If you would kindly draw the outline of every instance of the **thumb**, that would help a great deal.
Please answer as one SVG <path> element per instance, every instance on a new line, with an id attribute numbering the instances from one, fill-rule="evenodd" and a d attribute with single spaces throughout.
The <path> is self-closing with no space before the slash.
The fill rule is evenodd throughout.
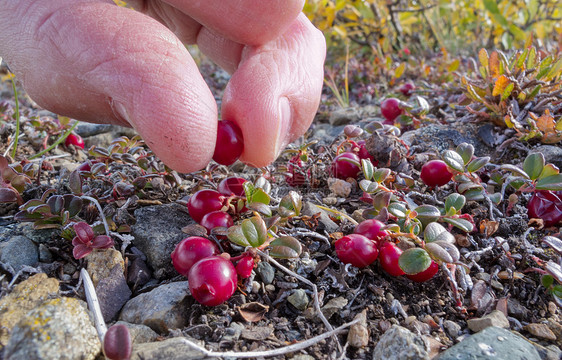
<path id="1" fill-rule="evenodd" d="M 204 167 L 211 160 L 216 139 L 217 110 L 215 100 L 186 49 L 169 30 L 156 21 L 140 13 L 105 2 L 52 0 L 48 1 L 14 1 L 0 7 L 0 51 L 28 93 L 38 104 L 56 113 L 91 122 L 105 122 L 129 125 L 135 128 L 158 157 L 177 171 L 190 172 Z"/>

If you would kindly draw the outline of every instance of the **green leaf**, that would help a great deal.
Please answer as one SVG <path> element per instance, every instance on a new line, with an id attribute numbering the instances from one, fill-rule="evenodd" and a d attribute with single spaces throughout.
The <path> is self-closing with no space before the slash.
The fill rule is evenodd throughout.
<path id="1" fill-rule="evenodd" d="M 227 236 L 230 241 L 241 246 L 248 247 L 246 246 L 259 247 L 267 240 L 267 229 L 264 220 L 259 216 L 255 216 L 253 217 L 242 221 L 241 225 L 231 226 L 227 231 Z"/>
<path id="2" fill-rule="evenodd" d="M 474 146 L 471 144 L 466 143 L 462 143 L 457 146 L 456 151 L 462 158 L 465 165 L 469 163 L 471 160 L 474 154 Z"/>
<path id="3" fill-rule="evenodd" d="M 377 189 L 378 187 L 378 183 L 376 182 L 371 181 L 367 180 L 363 179 L 365 180 L 361 180 L 359 183 L 360 188 L 365 192 L 370 194 L 374 193 Z"/>
<path id="4" fill-rule="evenodd" d="M 425 115 L 429 112 L 430 108 L 429 104 L 426 99 L 420 96 L 416 96 L 416 98 L 419 104 L 419 106 L 421 109 L 421 110 L 418 115 L 422 115 L 421 116 Z"/>
<path id="5" fill-rule="evenodd" d="M 379 168 L 375 170 L 373 176 L 373 180 L 380 184 L 381 183 L 389 177 L 391 173 L 391 170 L 387 168 Z"/>
<path id="6" fill-rule="evenodd" d="M 452 169 L 459 172 L 464 172 L 464 161 L 462 157 L 456 151 L 450 150 L 446 150 L 445 152 L 444 150 L 442 157 L 443 157 L 443 161 Z"/>
<path id="7" fill-rule="evenodd" d="M 497 205 L 499 205 L 503 198 L 501 193 L 493 193 L 488 196 L 493 203 Z"/>
<path id="8" fill-rule="evenodd" d="M 361 166 L 365 179 L 370 180 L 373 178 L 373 174 L 375 170 L 374 166 L 373 165 L 369 159 L 361 159 Z"/>
<path id="9" fill-rule="evenodd" d="M 541 285 L 542 283 L 543 287 L 548 288 L 554 283 L 554 279 L 553 276 L 549 275 L 543 275 L 541 278 Z"/>
<path id="10" fill-rule="evenodd" d="M 427 243 L 432 242 L 437 240 L 438 236 L 442 233 L 448 231 L 442 225 L 436 222 L 432 222 L 425 227 L 424 234 L 424 241 Z"/>
<path id="11" fill-rule="evenodd" d="M 427 251 L 421 248 L 411 248 L 406 250 L 400 255 L 398 263 L 400 268 L 408 275 L 412 275 L 417 274 L 427 269 L 431 264 L 432 260 Z"/>
<path id="12" fill-rule="evenodd" d="M 507 99 L 511 94 L 514 88 L 514 83 L 509 83 L 505 88 L 502 93 L 501 97 L 501 101 L 503 101 Z"/>
<path id="13" fill-rule="evenodd" d="M 254 202 L 258 202 L 263 203 L 269 205 L 271 199 L 269 195 L 261 188 L 255 186 L 251 182 L 247 181 L 243 184 L 245 195 L 246 195 L 247 203 L 250 204 Z"/>
<path id="14" fill-rule="evenodd" d="M 531 180 L 537 179 L 540 175 L 545 165 L 545 159 L 543 153 L 533 153 L 528 155 L 524 161 L 523 166 L 523 171 L 528 175 Z"/>
<path id="15" fill-rule="evenodd" d="M 472 173 L 477 171 L 489 163 L 490 157 L 479 157 L 470 161 L 467 165 L 467 171 Z"/>
<path id="16" fill-rule="evenodd" d="M 293 216 L 299 216 L 302 208 L 302 196 L 298 193 L 294 191 L 291 191 L 280 200 L 279 207 L 280 211 L 284 211 L 289 215 L 283 215 L 284 217 Z M 291 214 L 288 213 L 293 213 Z"/>
<path id="17" fill-rule="evenodd" d="M 388 212 L 395 216 L 399 218 L 403 218 L 407 216 L 406 215 L 408 211 L 407 207 L 402 203 L 398 202 L 394 202 L 388 205 Z"/>
<path id="18" fill-rule="evenodd" d="M 378 210 L 380 211 L 380 210 L 389 206 L 392 196 L 393 195 L 389 192 L 378 192 L 373 198 L 373 207 Z"/>
<path id="19" fill-rule="evenodd" d="M 455 209 L 454 213 L 456 213 L 460 211 L 465 204 L 466 203 L 466 199 L 463 195 L 456 193 L 451 193 L 445 200 L 445 209 L 446 213 L 449 213 L 451 209 Z"/>
<path id="20" fill-rule="evenodd" d="M 562 285 L 554 285 L 552 289 L 552 294 L 555 296 L 559 298 L 562 298 Z"/>
<path id="21" fill-rule="evenodd" d="M 549 176 L 558 174 L 559 173 L 559 169 L 555 166 L 554 165 L 549 163 L 550 164 L 545 165 L 540 175 L 539 174 L 539 179 L 544 178 Z"/>
<path id="22" fill-rule="evenodd" d="M 269 252 L 269 255 L 276 258 L 280 258 L 284 259 L 293 258 L 299 257 L 302 252 L 302 246 L 300 242 L 296 238 L 289 236 L 284 236 L 277 238 L 270 243 L 271 248 Z"/>
<path id="23" fill-rule="evenodd" d="M 453 259 L 449 253 L 441 246 L 436 243 L 432 242 L 430 243 L 426 243 L 425 246 L 425 250 L 429 253 L 430 257 L 434 259 L 438 262 L 452 263 Z"/>
<path id="24" fill-rule="evenodd" d="M 441 215 L 441 214 L 438 208 L 434 206 L 425 204 L 419 206 L 415 208 L 415 210 L 417 214 L 416 218 L 417 218 L 423 223 L 421 224 L 425 224 L 436 221 Z"/>
<path id="25" fill-rule="evenodd" d="M 512 172 L 513 174 L 523 176 L 525 179 L 529 179 L 529 177 L 526 172 L 525 172 L 521 169 L 513 165 L 509 164 L 502 164 L 504 165 L 500 165 L 500 169 L 503 170 Z"/>
<path id="26" fill-rule="evenodd" d="M 468 190 L 463 193 L 467 200 L 472 201 L 481 201 L 485 199 L 486 198 L 486 194 L 484 189 L 480 187 L 476 188 L 472 188 Z"/>
<path id="27" fill-rule="evenodd" d="M 553 175 L 542 178 L 537 181 L 535 185 L 535 189 L 540 190 L 549 190 L 558 191 L 562 190 L 562 174 L 555 174 L 557 175 Z"/>
<path id="28" fill-rule="evenodd" d="M 469 221 L 464 219 L 456 218 L 451 218 L 443 217 L 442 220 L 466 232 L 471 232 L 474 228 L 473 224 Z"/>
<path id="29" fill-rule="evenodd" d="M 268 217 L 272 216 L 272 211 L 271 207 L 263 203 L 259 202 L 254 202 L 246 204 L 247 208 L 251 210 L 256 211 Z"/>

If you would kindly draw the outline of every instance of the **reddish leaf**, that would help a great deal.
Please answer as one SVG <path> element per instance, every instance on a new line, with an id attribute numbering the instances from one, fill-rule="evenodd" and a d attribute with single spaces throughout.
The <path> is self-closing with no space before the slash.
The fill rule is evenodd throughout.
<path id="1" fill-rule="evenodd" d="M 94 233 L 92 228 L 85 222 L 79 222 L 75 224 L 74 225 L 74 229 L 76 233 L 76 235 L 80 240 L 82 243 L 86 243 L 90 241 L 94 238 Z"/>
<path id="2" fill-rule="evenodd" d="M 91 253 L 93 249 L 83 244 L 79 244 L 75 246 L 73 250 L 73 257 L 78 260 L 86 256 Z"/>
<path id="3" fill-rule="evenodd" d="M 94 238 L 94 239 L 91 246 L 93 248 L 102 249 L 106 249 L 111 247 L 115 244 L 112 238 L 106 235 L 99 235 Z"/>

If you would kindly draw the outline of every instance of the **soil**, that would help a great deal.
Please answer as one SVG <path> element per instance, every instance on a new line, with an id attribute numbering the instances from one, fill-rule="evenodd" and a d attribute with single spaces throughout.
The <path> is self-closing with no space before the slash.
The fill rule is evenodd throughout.
<path id="1" fill-rule="evenodd" d="M 468 333 L 466 320 L 486 315 L 496 308 L 509 315 L 513 329 L 533 339 L 522 327 L 560 314 L 555 298 L 541 286 L 540 265 L 550 260 L 559 261 L 557 254 L 540 241 L 547 235 L 560 237 L 557 227 L 541 228 L 537 222 L 529 221 L 526 208 L 529 195 L 520 196 L 517 204 L 507 213 L 507 200 L 501 203 L 492 221 L 487 203 L 470 200 L 462 211 L 474 218 L 475 230 L 469 234 L 452 228 L 461 254 L 461 261 L 471 268 L 467 278 L 458 280 L 459 295 L 455 294 L 448 277 L 443 271 L 426 283 L 415 283 L 404 277 L 392 277 L 386 274 L 377 263 L 362 270 L 344 265 L 338 260 L 331 242 L 352 231 L 354 226 L 342 213 L 358 219 L 367 205 L 359 200 L 362 192 L 356 181 L 349 180 L 351 192 L 347 197 L 334 195 L 328 183 L 329 165 L 336 147 L 345 137 L 338 136 L 329 141 L 324 139 L 309 147 L 309 157 L 315 161 L 306 164 L 314 175 L 303 186 L 289 187 L 284 180 L 287 163 L 292 154 L 286 154 L 266 169 L 254 169 L 238 164 L 228 168 L 211 165 L 204 171 L 192 174 L 176 174 L 164 168 L 157 180 L 149 179 L 150 186 L 136 193 L 137 198 L 123 211 L 123 204 L 132 196 L 125 191 L 116 195 L 112 190 L 119 176 L 89 182 L 90 190 L 96 194 L 103 206 L 113 210 L 113 221 L 124 230 L 135 223 L 134 210 L 143 206 L 180 202 L 200 188 L 212 188 L 225 176 L 241 176 L 254 181 L 263 174 L 272 184 L 273 199 L 279 199 L 293 189 L 302 195 L 304 201 L 336 209 L 341 213 L 328 213 L 337 228 L 328 230 L 326 223 L 316 215 L 296 215 L 279 229 L 286 233 L 297 237 L 304 248 L 300 258 L 280 262 L 314 283 L 318 287 L 320 304 L 325 305 L 332 300 L 342 298 L 347 302 L 337 307 L 328 320 L 335 327 L 350 322 L 366 308 L 370 334 L 367 347 L 361 348 L 347 348 L 347 356 L 352 359 L 370 358 L 380 336 L 394 324 L 400 324 L 416 332 L 434 337 L 445 349 L 459 340 L 445 331 L 442 325 L 448 320 L 460 325 L 461 333 Z M 211 308 L 194 303 L 191 309 L 190 326 L 167 336 L 181 334 L 205 341 L 207 347 L 216 350 L 246 351 L 271 349 L 325 333 L 327 328 L 311 310 L 297 310 L 286 298 L 297 289 L 304 289 L 310 299 L 311 289 L 294 277 L 278 271 L 274 281 L 265 291 L 251 292 L 251 283 L 241 283 L 241 289 L 226 304 Z M 68 178 L 70 166 L 95 157 L 79 149 L 59 146 L 56 155 L 69 155 L 63 160 L 46 158 L 41 164 L 41 172 L 37 180 L 27 185 L 23 197 L 24 201 L 39 197 L 47 188 L 54 188 L 59 195 L 70 193 Z M 395 136 L 377 134 L 372 136 L 363 135 L 375 153 L 398 174 L 417 179 L 423 159 L 436 156 L 420 146 L 410 148 L 408 153 Z M 55 255 L 48 276 L 61 279 L 61 291 L 69 291 L 78 284 L 77 270 L 68 277 L 63 269 L 68 262 L 77 269 L 85 264 L 72 258 L 72 245 L 61 237 L 54 237 L 47 245 Z M 5 108 L 0 116 L 0 154 L 4 154 L 13 138 L 15 126 L 10 117 L 13 110 L 14 98 L 7 81 L 1 87 L 0 109 Z M 519 165 L 530 150 L 539 143 L 505 142 L 501 152 L 490 151 L 490 163 L 501 164 L 508 162 Z M 323 103 L 315 124 L 303 139 L 290 147 L 296 149 L 308 140 L 317 138 L 315 131 L 335 128 L 325 121 L 337 106 Z M 319 359 L 337 357 L 339 344 L 328 338 L 307 348 L 307 354 Z M 243 321 L 239 309 L 240 305 L 253 302 L 268 306 L 269 310 L 260 320 L 252 323 Z M 56 117 L 36 106 L 20 89 L 20 111 L 24 121 L 41 116 Z M 417 185 L 418 203 L 426 201 L 437 203 L 454 189 L 451 184 L 435 191 Z M 119 161 L 109 162 L 108 173 L 117 174 L 121 172 L 127 179 L 133 179 L 142 173 L 137 165 Z M 210 86 L 219 95 L 228 77 L 205 63 L 201 68 L 207 72 Z M 23 160 L 42 149 L 27 136 L 18 143 L 16 159 Z M 245 328 L 239 341 L 232 343 L 221 340 L 231 321 L 245 322 Z M 455 120 L 445 124 L 452 128 L 471 127 L 454 110 L 436 101 L 435 106 Z M 0 204 L 0 227 L 11 223 L 18 208 L 16 204 Z M 10 283 L 14 275 L 5 266 L 0 266 L 1 296 L 10 291 Z M 96 211 L 86 208 L 78 217 L 90 223 L 96 221 Z M 153 281 L 150 286 L 134 288 L 134 295 L 148 291 L 155 286 Z M 129 247 L 125 253 L 130 264 L 137 256 Z M 535 338 L 536 342 L 545 346 L 558 343 Z M 179 275 L 159 281 L 163 283 L 180 280 Z M 13 286 L 31 274 L 23 272 Z M 345 335 L 339 335 L 339 343 L 345 345 Z M 265 288 L 257 275 L 253 280 Z M 495 134 L 503 134 L 504 130 L 494 128 Z M 121 241 L 117 238 L 116 248 L 120 249 Z M 355 105 L 359 113 L 364 105 Z M 364 117 L 360 124 L 369 123 Z"/>

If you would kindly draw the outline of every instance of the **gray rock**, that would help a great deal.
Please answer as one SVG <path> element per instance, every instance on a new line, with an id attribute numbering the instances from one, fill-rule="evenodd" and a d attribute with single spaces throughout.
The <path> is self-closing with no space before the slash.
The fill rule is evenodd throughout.
<path id="1" fill-rule="evenodd" d="M 263 283 L 267 285 L 272 283 L 275 275 L 275 271 L 274 267 L 270 264 L 266 262 L 260 262 L 256 267 L 255 271 L 258 276 L 262 279 Z"/>
<path id="2" fill-rule="evenodd" d="M 301 311 L 305 310 L 310 300 L 309 299 L 307 295 L 305 290 L 301 289 L 296 289 L 289 297 L 288 295 L 287 301 L 297 309 Z"/>
<path id="3" fill-rule="evenodd" d="M 438 124 L 429 124 L 418 129 L 405 132 L 400 138 L 409 144 L 421 147 L 418 152 L 433 151 L 440 153 L 445 150 L 453 149 L 461 143 L 465 142 L 471 144 L 475 147 L 475 156 L 487 156 L 493 149 L 485 144 L 479 136 L 475 136 L 477 129 L 477 125 L 464 122 L 462 128 L 455 124 L 446 125 Z"/>
<path id="4" fill-rule="evenodd" d="M 33 228 L 32 224 L 26 223 L 28 224 L 21 224 L 17 228 L 21 233 L 23 235 L 28 238 L 35 243 L 39 244 L 44 243 L 51 241 L 56 234 L 60 231 L 57 229 L 41 229 L 37 230 Z"/>
<path id="5" fill-rule="evenodd" d="M 445 351 L 438 357 L 438 360 L 488 360 L 492 359 L 497 360 L 537 360 L 541 359 L 536 349 L 529 342 L 525 341 L 520 337 L 507 330 L 497 327 L 492 326 L 464 339 L 464 340 Z"/>
<path id="6" fill-rule="evenodd" d="M 427 346 L 422 336 L 413 333 L 407 329 L 398 325 L 394 325 L 382 335 L 377 344 L 374 350 L 373 356 L 373 360 L 393 360 L 397 359 L 404 360 L 428 360 L 429 358 Z"/>
<path id="7" fill-rule="evenodd" d="M 3 244 L 0 250 L 0 261 L 11 266 L 18 272 L 24 265 L 33 266 L 37 264 L 39 260 L 39 251 L 37 245 L 32 242 L 31 240 L 24 236 L 19 235 L 13 237 Z"/>
<path id="8" fill-rule="evenodd" d="M 134 346 L 131 360 L 143 360 L 147 359 L 156 360 L 209 360 L 212 358 L 205 357 L 203 353 L 186 344 L 184 338 L 179 337 L 157 342 L 153 342 L 141 344 Z"/>
<path id="9" fill-rule="evenodd" d="M 345 125 L 352 123 L 359 122 L 360 117 L 359 113 L 356 108 L 350 107 L 345 108 L 341 108 L 331 112 L 329 118 L 329 122 L 332 126 Z"/>
<path id="10" fill-rule="evenodd" d="M 11 334 L 12 329 L 27 312 L 37 307 L 44 301 L 52 297 L 57 295 L 59 288 L 59 281 L 54 278 L 49 278 L 45 273 L 40 273 L 32 276 L 15 286 L 11 293 L 0 298 L 0 327 L 0 348 L 6 345 Z"/>
<path id="11" fill-rule="evenodd" d="M 119 321 L 114 324 L 122 324 L 126 326 L 129 330 L 130 336 L 131 334 L 131 339 L 133 344 L 137 344 L 151 342 L 156 341 L 160 335 L 158 334 L 149 327 L 145 325 L 139 324 L 134 324 L 122 321 Z"/>
<path id="12" fill-rule="evenodd" d="M 461 330 L 461 326 L 457 323 L 450 320 L 445 320 L 443 323 L 443 327 L 444 327 L 447 333 L 452 339 L 456 339 L 458 337 Z"/>
<path id="13" fill-rule="evenodd" d="M 53 262 L 53 256 L 51 252 L 45 244 L 39 244 L 38 250 L 39 252 L 39 261 L 45 263 L 49 263 Z"/>
<path id="14" fill-rule="evenodd" d="M 330 299 L 327 304 L 324 305 L 321 309 L 322 312 L 327 319 L 330 319 L 334 314 L 339 312 L 348 304 L 348 300 L 346 298 L 342 297 L 335 297 L 337 298 Z"/>
<path id="15" fill-rule="evenodd" d="M 327 212 L 314 204 L 310 202 L 307 201 L 303 202 L 302 214 L 308 216 L 312 216 L 320 212 L 319 222 L 324 226 L 326 231 L 330 233 L 336 231 L 339 227 L 335 222 L 331 220 Z"/>
<path id="16" fill-rule="evenodd" d="M 191 300 L 187 281 L 183 281 L 162 285 L 147 293 L 143 293 L 128 301 L 123 308 L 119 319 L 126 322 L 137 324 L 143 324 L 151 328 L 158 333 L 167 333 L 169 329 L 181 328 L 187 324 L 188 319 L 189 303 Z"/>
<path id="17" fill-rule="evenodd" d="M 186 208 L 178 204 L 173 203 L 167 205 L 143 207 L 135 210 L 136 224 L 131 227 L 131 234 L 135 238 L 134 243 L 147 257 L 147 264 L 154 269 L 154 277 L 160 279 L 177 274 L 172 264 L 170 256 L 175 247 L 186 235 L 180 230 L 184 227 L 195 222 L 189 216 Z"/>
<path id="18" fill-rule="evenodd" d="M 113 268 L 107 277 L 102 278 L 98 283 L 96 287 L 96 291 L 100 305 L 102 314 L 105 321 L 110 321 L 115 318 L 120 310 L 131 297 L 132 293 L 128 286 L 121 266 L 117 264 Z"/>
<path id="19" fill-rule="evenodd" d="M 13 329 L 12 335 L 5 349 L 5 358 L 11 360 L 76 359 L 93 360 L 100 353 L 101 345 L 94 327 L 91 322 L 86 310 L 78 299 L 63 297 L 48 300 L 26 314 Z"/>
<path id="20" fill-rule="evenodd" d="M 500 327 L 508 329 L 510 325 L 508 320 L 504 313 L 498 310 L 491 311 L 491 313 L 480 318 L 468 319 L 467 324 L 469 329 L 474 332 L 478 332 L 488 327 L 494 326 L 495 327 Z"/>
<path id="21" fill-rule="evenodd" d="M 559 146 L 547 145 L 541 145 L 531 151 L 531 153 L 541 153 L 544 155 L 546 163 L 551 163 L 558 167 L 558 168 L 562 169 L 562 150 Z"/>

